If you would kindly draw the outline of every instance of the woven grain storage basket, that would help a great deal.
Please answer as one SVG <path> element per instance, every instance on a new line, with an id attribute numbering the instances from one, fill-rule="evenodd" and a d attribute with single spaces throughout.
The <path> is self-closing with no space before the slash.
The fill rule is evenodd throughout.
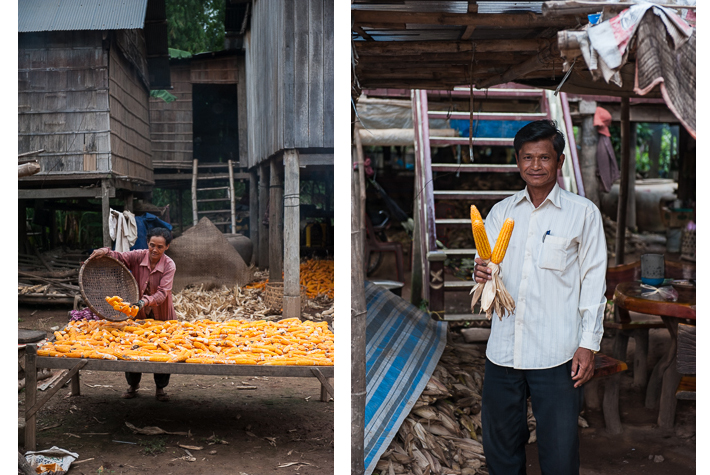
<path id="1" fill-rule="evenodd" d="M 282 313 L 283 309 L 283 300 L 284 282 L 268 282 L 265 287 L 264 294 L 264 301 L 265 305 L 271 312 Z M 306 289 L 302 284 L 300 291 L 301 311 L 305 309 L 307 300 Z"/>
<path id="2" fill-rule="evenodd" d="M 682 235 L 681 242 L 681 258 L 692 261 L 696 261 L 696 230 L 685 230 Z"/>
<path id="3" fill-rule="evenodd" d="M 111 257 L 104 256 L 99 258 L 88 259 L 82 266 L 79 273 L 79 285 L 81 294 L 85 302 L 91 311 L 101 318 L 112 321 L 124 321 L 130 317 L 115 310 L 105 299 L 105 297 L 120 296 L 124 302 L 133 303 L 139 301 L 139 291 L 137 282 L 129 270 L 119 261 Z"/>

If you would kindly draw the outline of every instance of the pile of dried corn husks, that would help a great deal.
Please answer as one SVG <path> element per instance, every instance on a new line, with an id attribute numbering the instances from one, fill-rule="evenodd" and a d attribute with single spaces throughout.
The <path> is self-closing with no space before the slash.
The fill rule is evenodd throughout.
<path id="1" fill-rule="evenodd" d="M 178 320 L 185 321 L 192 321 L 207 319 L 220 322 L 233 319 L 246 320 L 277 320 L 282 318 L 281 314 L 268 309 L 263 300 L 263 292 L 268 275 L 268 271 L 256 271 L 254 274 L 256 281 L 242 288 L 238 287 L 229 288 L 225 286 L 216 289 L 206 290 L 202 287 L 196 288 L 187 288 L 173 295 L 173 302 Z M 322 295 L 315 298 L 310 298 L 302 314 L 303 319 L 319 321 L 324 320 L 331 321 L 333 312 L 333 299 L 326 296 Z"/>
<path id="2" fill-rule="evenodd" d="M 488 474 L 481 438 L 481 415 L 482 389 L 485 366 L 485 346 L 454 343 L 448 344 L 429 382 L 388 448 L 383 454 L 377 464 L 375 472 L 382 475 L 399 474 L 416 474 L 467 475 Z M 527 423 L 530 434 L 528 443 L 536 442 L 536 424 L 530 401 L 528 401 Z M 585 419 L 579 416 L 578 423 L 579 427 L 589 427 Z"/>
<path id="3" fill-rule="evenodd" d="M 432 473 L 447 475 L 473 475 L 487 472 L 481 442 L 481 399 L 485 358 L 483 349 L 478 346 L 463 344 L 449 344 L 446 348 L 429 382 L 388 448 L 378 462 L 376 470 L 383 474 L 419 474 Z"/>

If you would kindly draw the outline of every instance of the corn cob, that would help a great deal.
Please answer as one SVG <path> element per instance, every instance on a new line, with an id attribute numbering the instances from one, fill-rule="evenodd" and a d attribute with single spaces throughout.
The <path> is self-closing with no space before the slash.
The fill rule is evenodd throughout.
<path id="1" fill-rule="evenodd" d="M 470 216 L 472 224 L 475 220 L 477 220 L 484 221 L 479 211 L 475 205 L 471 205 L 470 208 Z"/>
<path id="2" fill-rule="evenodd" d="M 491 255 L 490 245 L 483 222 L 480 220 L 474 220 L 472 223 L 472 227 L 477 253 L 480 258 L 485 259 L 490 259 Z"/>
<path id="3" fill-rule="evenodd" d="M 297 317 L 276 322 L 258 321 L 239 321 L 215 322 L 204 320 L 191 323 L 174 321 L 160 322 L 149 320 L 132 322 L 128 325 L 119 322 L 87 321 L 71 323 L 65 330 L 56 333 L 57 341 L 43 345 L 39 352 L 39 356 L 130 360 L 136 361 L 177 362 L 215 364 L 334 365 L 333 335 L 329 330 L 326 322 L 301 322 Z"/>
<path id="4" fill-rule="evenodd" d="M 504 258 L 514 227 L 514 221 L 508 217 L 504 222 L 493 250 L 491 257 L 491 261 L 495 264 L 500 264 Z"/>

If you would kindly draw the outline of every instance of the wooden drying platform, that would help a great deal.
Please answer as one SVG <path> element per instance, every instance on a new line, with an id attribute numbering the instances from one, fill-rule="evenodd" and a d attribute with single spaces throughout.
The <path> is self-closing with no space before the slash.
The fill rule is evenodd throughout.
<path id="1" fill-rule="evenodd" d="M 315 377 L 321 382 L 321 401 L 325 401 L 334 396 L 334 390 L 327 378 L 334 378 L 334 366 L 278 366 L 256 365 L 175 363 L 136 361 L 45 357 L 37 356 L 37 346 L 29 343 L 26 347 L 25 373 L 26 377 L 25 421 L 25 450 L 36 450 L 36 412 L 71 378 L 71 396 L 80 396 L 79 370 L 123 372 L 159 373 L 225 376 L 309 377 Z M 44 394 L 41 400 L 37 402 L 36 371 L 41 368 L 64 369 L 70 370 L 63 378 L 56 382 L 55 386 Z"/>

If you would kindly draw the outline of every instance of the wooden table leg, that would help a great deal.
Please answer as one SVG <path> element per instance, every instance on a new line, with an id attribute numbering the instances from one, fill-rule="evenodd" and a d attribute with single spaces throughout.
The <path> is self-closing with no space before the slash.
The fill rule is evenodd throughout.
<path id="1" fill-rule="evenodd" d="M 79 396 L 81 395 L 80 388 L 80 374 L 77 370 L 77 372 L 71 379 L 71 396 Z"/>
<path id="2" fill-rule="evenodd" d="M 645 407 L 649 409 L 657 409 L 659 403 L 663 382 L 664 374 L 672 362 L 674 362 L 676 355 L 677 342 L 674 331 L 672 328 L 672 318 L 663 317 L 663 320 L 671 333 L 671 349 L 661 359 L 655 366 L 649 379 L 646 392 Z M 677 328 L 677 322 L 674 327 Z"/>
<path id="3" fill-rule="evenodd" d="M 678 320 L 664 317 L 663 319 L 669 330 L 671 338 L 671 343 L 669 351 L 670 361 L 662 377 L 662 383 L 659 406 L 658 424 L 661 429 L 669 430 L 673 428 L 677 401 L 675 393 L 681 377 L 677 370 L 676 360 L 677 358 L 677 336 Z"/>
<path id="4" fill-rule="evenodd" d="M 610 376 L 608 378 L 605 382 L 605 386 L 603 402 L 603 413 L 607 432 L 612 435 L 619 434 L 624 430 L 620 421 L 619 409 L 620 377 L 621 375 L 617 373 Z"/>
<path id="5" fill-rule="evenodd" d="M 26 380 L 25 393 L 25 408 L 29 408 L 35 405 L 37 398 L 37 383 L 36 360 L 37 346 L 29 343 L 26 347 L 25 364 L 25 376 Z M 33 414 L 25 419 L 25 451 L 36 451 L 36 414 Z"/>
<path id="6" fill-rule="evenodd" d="M 648 377 L 647 374 L 647 366 L 649 342 L 649 329 L 637 329 L 632 332 L 632 338 L 634 338 L 635 345 L 633 386 L 640 388 L 646 387 Z"/>

